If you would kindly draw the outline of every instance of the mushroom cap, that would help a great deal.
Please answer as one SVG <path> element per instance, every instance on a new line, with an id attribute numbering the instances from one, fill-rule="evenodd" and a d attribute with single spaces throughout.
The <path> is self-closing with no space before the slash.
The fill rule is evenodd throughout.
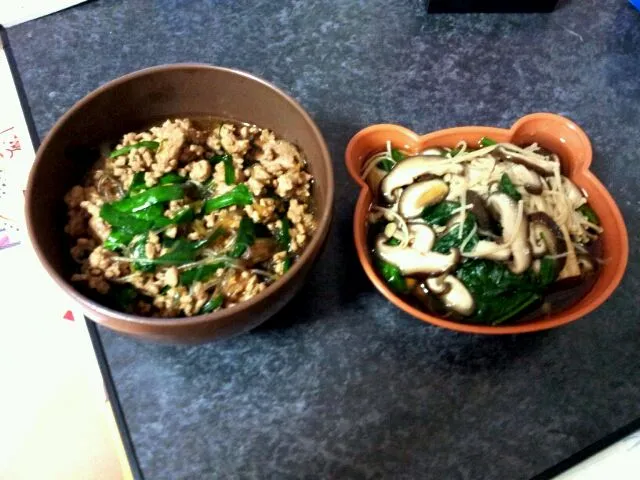
<path id="1" fill-rule="evenodd" d="M 501 159 L 525 166 L 530 169 L 543 176 L 549 176 L 553 175 L 556 167 L 556 162 L 545 160 L 541 155 L 524 155 L 510 150 L 506 150 L 503 148 L 499 148 L 495 151 Z"/>
<path id="2" fill-rule="evenodd" d="M 587 275 L 595 271 L 595 264 L 593 260 L 590 255 L 586 254 L 581 254 L 577 256 L 577 261 L 580 268 L 581 275 Z"/>
<path id="3" fill-rule="evenodd" d="M 437 295 L 446 308 L 464 316 L 470 316 L 475 310 L 475 301 L 472 295 L 461 281 L 453 275 L 446 275 L 443 279 L 440 277 L 427 279 L 426 285 L 433 293 Z"/>
<path id="4" fill-rule="evenodd" d="M 571 180 L 564 176 L 561 177 L 562 185 L 567 196 L 570 202 L 573 209 L 576 209 L 582 205 L 586 202 L 586 200 L 581 191 Z"/>
<path id="5" fill-rule="evenodd" d="M 400 214 L 406 218 L 413 218 L 419 216 L 425 207 L 441 202 L 447 196 L 449 189 L 446 183 L 439 179 L 435 179 L 414 183 L 405 188 L 402 193 L 398 202 L 398 210 Z"/>
<path id="6" fill-rule="evenodd" d="M 528 216 L 530 233 L 529 234 L 529 240 L 532 252 L 535 257 L 539 257 L 545 254 L 558 255 L 567 253 L 567 245 L 561 229 L 555 221 L 547 214 L 543 212 L 534 212 Z M 558 271 L 562 270 L 566 261 L 566 257 L 556 257 Z"/>
<path id="7" fill-rule="evenodd" d="M 387 201 L 392 202 L 395 200 L 394 191 L 398 188 L 411 184 L 418 176 L 429 174 L 439 176 L 445 175 L 447 173 L 461 174 L 465 169 L 459 164 L 452 162 L 439 156 L 428 156 L 420 155 L 418 156 L 410 157 L 400 162 L 385 176 L 380 185 L 381 193 Z"/>
<path id="8" fill-rule="evenodd" d="M 542 194 L 543 187 L 541 179 L 539 175 L 522 164 L 512 163 L 506 172 L 509 178 L 515 185 L 524 187 L 527 192 L 536 195 Z"/>
<path id="9" fill-rule="evenodd" d="M 388 245 L 385 237 L 382 235 L 377 238 L 375 252 L 381 259 L 398 267 L 403 275 L 409 275 L 420 274 L 429 276 L 434 275 L 439 275 L 447 272 L 454 268 L 460 259 L 460 255 L 458 249 L 453 249 L 447 254 L 442 254 L 432 251 L 424 253 L 417 249 L 409 246 L 405 247 Z"/>

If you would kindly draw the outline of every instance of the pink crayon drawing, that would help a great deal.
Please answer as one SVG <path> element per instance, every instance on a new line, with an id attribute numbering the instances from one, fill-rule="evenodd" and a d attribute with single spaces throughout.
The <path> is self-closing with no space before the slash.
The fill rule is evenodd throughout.
<path id="1" fill-rule="evenodd" d="M 19 244 L 20 243 L 16 241 L 12 241 L 8 234 L 4 230 L 0 230 L 0 250 L 1 250 L 15 246 Z"/>
<path id="2" fill-rule="evenodd" d="M 14 133 L 14 127 L 11 127 L 4 130 L 0 131 L 0 159 L 10 159 L 14 157 L 14 153 L 21 150 L 20 140 L 18 136 Z"/>

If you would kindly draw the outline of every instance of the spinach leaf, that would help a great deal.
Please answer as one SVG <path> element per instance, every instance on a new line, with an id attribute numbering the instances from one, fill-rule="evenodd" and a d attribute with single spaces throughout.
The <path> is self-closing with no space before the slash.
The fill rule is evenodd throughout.
<path id="1" fill-rule="evenodd" d="M 459 154 L 461 150 L 460 148 L 451 148 L 453 149 L 449 150 L 445 156 L 450 156 L 448 157 L 452 158 Z"/>
<path id="2" fill-rule="evenodd" d="M 600 225 L 600 221 L 597 215 L 593 209 L 587 204 L 584 204 L 577 209 L 589 222 L 599 226 Z"/>
<path id="3" fill-rule="evenodd" d="M 537 279 L 541 286 L 545 287 L 549 285 L 554 282 L 558 274 L 556 266 L 557 265 L 556 260 L 546 257 L 541 259 L 540 264 L 540 269 L 537 275 Z"/>
<path id="4" fill-rule="evenodd" d="M 446 224 L 453 214 L 452 212 L 456 209 L 460 208 L 460 203 L 449 201 L 443 201 L 438 204 L 426 207 L 421 214 L 421 217 L 430 224 L 442 226 Z"/>
<path id="5" fill-rule="evenodd" d="M 395 165 L 395 163 L 387 158 L 384 158 L 377 163 L 377 167 L 383 170 L 388 173 L 392 170 Z"/>
<path id="6" fill-rule="evenodd" d="M 396 266 L 390 263 L 384 261 L 376 257 L 375 263 L 378 270 L 385 281 L 393 290 L 399 293 L 408 293 L 408 288 L 405 279 L 402 274 L 400 269 Z"/>
<path id="7" fill-rule="evenodd" d="M 382 159 L 377 163 L 377 167 L 385 171 L 385 172 L 389 172 L 394 168 L 395 164 L 405 159 L 406 157 L 403 152 L 397 149 L 391 148 L 390 158 L 388 154 Z"/>
<path id="8" fill-rule="evenodd" d="M 455 275 L 463 282 L 476 301 L 476 310 L 473 316 L 468 318 L 468 321 L 495 325 L 509 320 L 539 300 L 541 287 L 528 271 L 519 275 L 511 272 L 503 263 L 482 259 L 466 260 L 456 271 Z"/>
<path id="9" fill-rule="evenodd" d="M 111 158 L 115 158 L 119 156 L 127 154 L 133 150 L 139 148 L 146 148 L 150 150 L 157 150 L 161 143 L 154 141 L 142 141 L 135 144 L 129 145 L 116 150 L 112 151 L 109 156 Z"/>
<path id="10" fill-rule="evenodd" d="M 256 237 L 254 223 L 250 218 L 245 216 L 241 220 L 236 236 L 235 244 L 230 254 L 231 257 L 238 258 L 254 243 Z"/>
<path id="11" fill-rule="evenodd" d="M 465 220 L 462 226 L 459 222 L 438 239 L 434 244 L 433 251 L 440 253 L 448 253 L 453 248 L 459 248 L 463 242 L 472 231 L 476 222 L 475 217 L 471 212 L 467 212 Z M 479 236 L 475 232 L 465 246 L 465 252 L 471 251 L 479 241 Z M 462 234 L 458 233 L 462 227 Z"/>
<path id="12" fill-rule="evenodd" d="M 516 201 L 518 201 L 521 199 L 521 195 L 509 177 L 505 172 L 501 177 L 499 184 L 499 191 L 506 194 L 510 197 Z"/>
<path id="13" fill-rule="evenodd" d="M 406 157 L 400 150 L 391 148 L 391 156 L 392 158 L 395 162 L 399 162 L 405 159 Z"/>
<path id="14" fill-rule="evenodd" d="M 541 299 L 541 296 L 533 292 L 521 291 L 512 293 L 509 297 L 507 301 L 499 304 L 500 308 L 500 314 L 495 308 L 495 304 L 491 307 L 495 310 L 490 314 L 493 316 L 492 325 L 498 325 L 504 323 L 536 302 Z M 480 306 L 482 307 L 486 307 L 486 303 Z M 478 311 L 482 314 L 485 312 Z"/>
<path id="15" fill-rule="evenodd" d="M 207 200 L 204 204 L 204 213 L 208 214 L 216 210 L 234 205 L 241 206 L 250 205 L 253 201 L 253 196 L 245 184 L 239 184 L 228 192 L 219 196 Z"/>
<path id="16" fill-rule="evenodd" d="M 224 298 L 221 294 L 217 296 L 213 297 L 205 303 L 199 312 L 199 314 L 211 313 L 222 306 Z"/>
<path id="17" fill-rule="evenodd" d="M 494 145 L 498 144 L 497 143 L 496 141 L 490 138 L 486 137 L 483 136 L 478 142 L 481 147 L 486 147 Z"/>

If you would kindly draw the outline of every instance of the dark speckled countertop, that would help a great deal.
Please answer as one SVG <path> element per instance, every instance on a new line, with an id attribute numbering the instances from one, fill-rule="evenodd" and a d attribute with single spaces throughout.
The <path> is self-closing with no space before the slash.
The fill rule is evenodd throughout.
<path id="1" fill-rule="evenodd" d="M 621 0 L 566 0 L 553 14 L 426 16 L 422 2 L 407 0 L 383 1 L 130 1 L 96 1 L 9 29 L 9 35 L 40 136 L 75 101 L 104 82 L 142 67 L 171 62 L 196 61 L 241 68 L 270 80 L 296 97 L 315 119 L 328 141 L 337 171 L 335 223 L 328 247 L 306 286 L 285 310 L 256 331 L 224 342 L 194 347 L 175 347 L 146 344 L 99 329 L 144 475 L 149 479 L 242 478 L 527 479 L 640 416 L 639 228 L 640 13 Z M 356 192 L 343 167 L 343 152 L 350 137 L 362 127 L 377 122 L 397 122 L 421 132 L 458 125 L 477 124 L 508 126 L 524 113 L 554 110 L 580 123 L 593 140 L 596 156 L 593 169 L 619 202 L 631 236 L 631 259 L 622 285 L 601 309 L 570 326 L 538 334 L 496 338 L 458 334 L 429 326 L 398 312 L 366 281 L 352 248 L 351 221 Z"/>

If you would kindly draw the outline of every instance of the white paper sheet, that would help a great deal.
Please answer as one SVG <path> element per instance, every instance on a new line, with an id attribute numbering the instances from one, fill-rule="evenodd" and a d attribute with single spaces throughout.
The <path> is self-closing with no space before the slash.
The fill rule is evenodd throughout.
<path id="1" fill-rule="evenodd" d="M 23 214 L 24 198 L 23 192 L 25 190 L 29 171 L 35 157 L 35 153 L 31 141 L 11 72 L 4 49 L 0 48 L 0 198 L 0 257 L 6 254 L 5 250 L 17 245 L 23 240 L 24 230 L 24 218 Z"/>
<path id="2" fill-rule="evenodd" d="M 84 2 L 85 0 L 25 0 L 19 1 L 4 0 L 0 9 L 0 23 L 6 27 L 15 25 L 59 11 Z"/>

